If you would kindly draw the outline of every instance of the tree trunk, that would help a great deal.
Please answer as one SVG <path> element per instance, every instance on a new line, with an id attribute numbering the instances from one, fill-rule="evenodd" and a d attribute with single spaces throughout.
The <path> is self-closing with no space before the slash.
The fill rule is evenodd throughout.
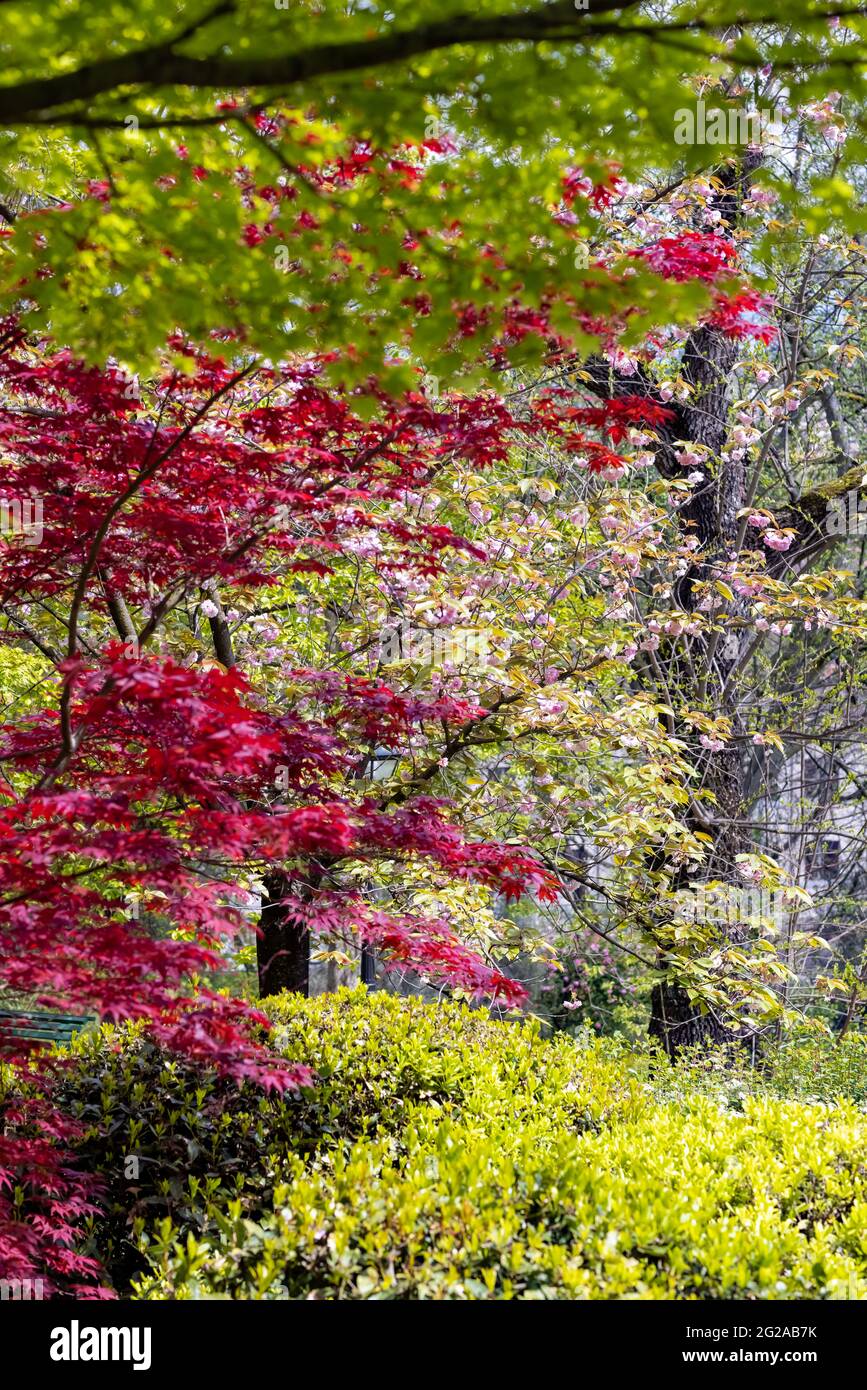
<path id="1" fill-rule="evenodd" d="M 733 1035 L 723 1022 L 710 1013 L 700 1014 L 682 987 L 664 979 L 653 988 L 651 1000 L 650 1036 L 658 1040 L 669 1057 L 674 1060 L 682 1049 L 694 1046 L 719 1046 L 733 1041 Z"/>
<path id="2" fill-rule="evenodd" d="M 260 999 L 288 990 L 307 996 L 309 992 L 310 946 L 310 932 L 306 923 L 292 907 L 293 900 L 300 903 L 303 899 L 296 885 L 283 873 L 276 872 L 265 878 L 266 896 L 261 913 L 257 941 L 257 958 Z"/>
<path id="3" fill-rule="evenodd" d="M 746 498 L 746 477 L 743 462 L 729 459 L 720 464 L 715 487 L 699 487 L 680 517 L 701 542 L 698 561 L 676 586 L 676 598 L 686 612 L 696 611 L 696 585 L 710 578 L 735 543 L 739 512 Z M 692 404 L 684 409 L 680 425 L 681 436 L 706 447 L 718 458 L 724 446 L 728 428 L 728 379 L 736 357 L 736 345 L 717 330 L 703 326 L 692 334 L 685 348 L 683 374 L 696 391 Z M 740 825 L 744 768 L 742 757 L 735 747 L 702 754 L 701 785 L 716 798 L 700 810 L 696 806 L 687 818 L 692 829 L 713 835 L 703 875 L 707 881 L 738 882 L 736 855 L 747 848 Z M 718 1045 L 736 1040 L 736 1034 L 710 1012 L 699 1013 L 680 984 L 664 980 L 653 989 L 649 1030 L 673 1060 L 681 1048 L 696 1045 Z M 724 642 L 708 642 L 697 674 L 704 679 L 704 689 L 696 688 L 695 675 L 679 660 L 675 645 L 667 666 L 689 705 L 697 704 L 720 714 L 728 713 L 727 682 L 743 651 L 744 630 L 732 626 Z M 738 940 L 737 924 L 719 927 L 721 935 Z M 682 873 L 674 887 L 694 888 L 700 885 Z M 728 605 L 731 616 L 737 616 L 745 601 L 736 599 Z M 677 729 L 682 738 L 691 736 L 688 729 Z"/>
<path id="4" fill-rule="evenodd" d="M 739 885 L 736 855 L 748 848 L 740 825 L 743 790 L 743 761 L 737 749 L 729 748 L 709 754 L 703 776 L 704 785 L 715 794 L 716 801 L 707 813 L 714 818 L 711 830 L 714 842 L 703 868 L 702 880 Z M 682 986 L 673 981 L 664 979 L 652 989 L 650 1035 L 659 1041 L 673 1061 L 682 1048 L 698 1045 L 717 1046 L 741 1041 L 738 1031 L 710 1012 L 700 1013 Z M 734 921 L 725 921 L 719 927 L 720 938 L 735 943 L 743 940 L 748 930 Z M 674 886 L 679 889 L 697 889 L 702 883 L 681 873 Z M 693 823 L 693 828 L 707 830 L 708 822 Z M 728 671 L 730 663 L 726 662 L 721 669 Z"/>
<path id="5" fill-rule="evenodd" d="M 704 446 L 718 459 L 727 441 L 730 375 L 737 357 L 737 343 L 714 327 L 704 326 L 695 329 L 685 344 L 682 372 L 694 391 L 678 418 L 676 437 Z M 740 511 L 746 502 L 747 478 L 743 460 L 721 460 L 714 487 L 700 486 L 681 514 L 681 524 L 700 540 L 699 561 L 676 585 L 676 599 L 687 612 L 696 610 L 696 583 L 709 579 L 736 542 Z M 740 825 L 745 766 L 738 750 L 730 748 L 708 753 L 702 768 L 702 785 L 716 796 L 708 809 L 713 844 L 704 867 L 707 881 L 737 882 L 736 855 L 747 848 Z M 710 1012 L 699 1013 L 680 984 L 665 979 L 653 989 L 649 1030 L 673 1059 L 682 1047 L 736 1042 L 738 1034 Z M 729 629 L 726 642 L 706 644 L 703 689 L 694 689 L 694 678 L 672 652 L 673 667 L 680 689 L 689 692 L 688 704 L 695 702 L 721 714 L 727 713 L 730 702 L 728 682 L 744 648 L 745 632 L 736 626 Z M 745 183 L 737 176 L 719 202 L 728 227 L 736 223 Z M 657 460 L 661 472 L 669 476 L 678 472 L 668 447 Z M 709 826 L 696 809 L 692 828 L 708 833 Z M 736 924 L 719 929 L 732 941 L 742 936 Z M 737 617 L 745 602 L 737 599 L 729 605 L 730 616 Z M 684 876 L 678 887 L 697 886 Z"/>

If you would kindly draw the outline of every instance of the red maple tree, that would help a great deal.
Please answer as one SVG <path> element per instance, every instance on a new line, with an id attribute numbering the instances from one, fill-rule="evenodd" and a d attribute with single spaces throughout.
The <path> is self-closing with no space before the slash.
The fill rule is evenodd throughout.
<path id="1" fill-rule="evenodd" d="M 517 1004 L 523 991 L 458 940 L 449 924 L 375 911 L 358 893 L 327 891 L 321 878 L 341 860 L 424 856 L 453 875 L 483 882 L 514 898 L 527 891 L 554 892 L 546 871 L 520 846 L 469 843 L 440 801 L 419 795 L 385 807 L 356 786 L 359 747 L 399 747 L 412 730 L 454 730 L 483 712 L 463 701 L 402 694 L 381 683 L 330 671 L 297 671 L 305 710 L 271 710 L 236 666 L 222 607 L 212 604 L 213 659 L 188 667 L 155 650 L 159 633 L 188 594 L 269 584 L 277 573 L 326 569 L 352 535 L 374 528 L 389 539 L 383 564 L 431 567 L 447 547 L 471 548 L 445 527 L 407 521 L 394 506 L 409 487 L 417 491 L 456 453 L 480 466 L 503 455 L 515 423 L 498 400 L 484 396 L 435 410 L 420 394 L 378 402 L 377 414 L 365 420 L 319 382 L 316 365 L 252 371 L 174 344 L 193 370 L 165 373 L 146 411 L 121 372 L 90 370 L 64 352 L 32 349 L 12 322 L 4 332 L 0 419 L 7 496 L 37 496 L 43 506 L 40 545 L 8 544 L 0 557 L 0 597 L 8 642 L 32 643 L 52 663 L 56 700 L 1 729 L 5 783 L 0 804 L 0 981 L 3 989 L 45 1005 L 93 1011 L 104 1019 L 145 1018 L 159 1043 L 237 1079 L 278 1088 L 310 1081 L 306 1069 L 285 1067 L 250 1030 L 267 1022 L 257 1010 L 206 985 L 207 976 L 224 963 L 219 947 L 249 921 L 233 896 L 233 876 L 242 865 L 275 875 L 294 928 L 352 932 L 398 962 L 476 995 Z M 34 1225 L 16 1221 L 9 1193 L 22 1176 L 51 1208 L 40 1218 L 42 1269 L 66 1278 L 95 1272 L 70 1250 L 70 1220 L 88 1208 L 73 1205 L 51 1110 L 30 1108 L 10 1127 L 0 1154 L 0 1245 L 5 1269 L 18 1277 L 34 1272 Z M 172 928 L 158 934 L 128 910 L 131 895 Z M 117 637 L 97 649 L 92 638 L 100 616 L 113 622 Z M 24 1046 L 7 1036 L 6 1053 Z"/>

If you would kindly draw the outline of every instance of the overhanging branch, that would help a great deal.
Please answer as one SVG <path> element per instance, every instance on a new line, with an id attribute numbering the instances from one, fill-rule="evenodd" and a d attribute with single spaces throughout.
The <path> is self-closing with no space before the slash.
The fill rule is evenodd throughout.
<path id="1" fill-rule="evenodd" d="M 125 89 L 163 90 L 178 86 L 216 92 L 254 88 L 284 93 L 302 82 L 386 66 L 456 47 L 519 42 L 587 45 L 591 40 L 612 37 L 638 42 L 681 43 L 677 36 L 688 34 L 713 38 L 721 23 L 719 16 L 694 16 L 681 20 L 624 22 L 624 12 L 635 8 L 639 0 L 594 0 L 592 13 L 575 10 L 574 0 L 558 0 L 513 14 L 479 15 L 473 10 L 409 29 L 396 29 L 367 38 L 324 44 L 260 59 L 219 54 L 199 58 L 176 51 L 194 34 L 199 35 L 211 21 L 229 12 L 232 4 L 220 4 L 170 39 L 150 47 L 87 62 L 73 71 L 0 87 L 0 119 L 9 124 L 40 124 L 75 103 L 82 117 L 81 103 Z M 818 26 L 824 19 L 865 14 L 865 6 L 830 5 L 824 12 L 801 15 L 803 22 Z M 779 22 L 778 11 L 765 14 L 733 16 L 726 24 L 745 30 Z M 722 44 L 707 41 L 707 56 L 731 57 Z M 844 61 L 855 66 L 865 58 L 858 44 Z M 735 59 L 747 66 L 764 61 L 760 54 Z M 817 55 L 817 67 L 828 61 Z"/>

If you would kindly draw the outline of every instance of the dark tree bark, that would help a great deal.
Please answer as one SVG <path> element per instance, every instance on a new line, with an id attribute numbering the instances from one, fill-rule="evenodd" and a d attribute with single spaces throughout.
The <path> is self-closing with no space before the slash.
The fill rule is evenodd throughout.
<path id="1" fill-rule="evenodd" d="M 651 998 L 651 1017 L 648 1034 L 658 1041 L 671 1059 L 675 1060 L 681 1050 L 695 1046 L 719 1046 L 733 1042 L 733 1034 L 720 1019 L 708 1013 L 702 1014 L 690 1000 L 686 990 L 667 979 L 654 986 Z"/>
<path id="2" fill-rule="evenodd" d="M 310 958 L 310 932 L 306 924 L 293 909 L 293 904 L 308 901 L 318 879 L 312 878 L 309 886 L 292 880 L 283 872 L 276 870 L 265 878 L 266 895 L 262 908 L 257 935 L 257 967 L 260 999 L 288 990 L 307 996 L 309 992 Z M 229 670 L 236 662 L 230 630 L 220 600 L 216 582 L 212 580 L 203 586 L 218 610 L 209 622 L 216 658 Z"/>
<path id="3" fill-rule="evenodd" d="M 719 460 L 728 438 L 730 381 L 739 345 L 715 327 L 699 326 L 689 336 L 683 349 L 682 374 L 693 390 L 686 404 L 668 403 L 676 417 L 660 431 L 655 463 L 661 475 L 670 478 L 682 475 L 675 442 L 695 444 L 707 449 L 710 457 Z M 714 481 L 696 488 L 690 501 L 679 512 L 680 526 L 699 541 L 696 562 L 678 583 L 674 596 L 685 612 L 695 612 L 701 592 L 696 586 L 708 580 L 738 544 L 739 512 L 747 503 L 749 484 L 743 460 L 721 460 Z M 687 824 L 713 839 L 703 871 L 707 880 L 736 881 L 736 855 L 749 848 L 740 827 L 745 767 L 739 751 L 728 748 L 702 755 L 701 783 L 714 799 L 689 809 Z M 732 692 L 729 679 L 743 652 L 748 629 L 736 620 L 746 612 L 744 599 L 728 604 L 730 625 L 724 643 L 715 636 L 706 641 L 700 661 L 691 669 L 682 662 L 676 641 L 661 661 L 673 686 L 687 697 L 687 704 L 724 714 Z M 684 987 L 672 979 L 663 979 L 652 992 L 650 1031 L 672 1058 L 685 1046 L 735 1043 L 738 1035 L 726 1022 L 692 1003 Z M 723 216 L 721 231 L 730 231 L 738 220 L 751 175 L 762 156 L 749 151 L 739 162 L 716 171 L 723 185 L 714 203 Z M 594 390 L 601 395 L 639 394 L 657 399 L 651 379 L 642 372 L 612 380 L 610 365 L 596 358 L 589 368 Z M 722 924 L 719 931 L 734 942 L 742 937 L 737 924 Z M 682 873 L 671 882 L 675 889 L 697 886 Z M 678 734 L 689 739 L 691 730 L 677 729 Z"/>
<path id="4" fill-rule="evenodd" d="M 714 486 L 700 486 L 680 515 L 683 523 L 700 542 L 698 563 L 684 576 L 676 590 L 678 601 L 687 613 L 695 610 L 698 594 L 695 585 L 706 580 L 736 544 L 739 512 L 746 503 L 747 481 L 744 462 L 728 459 L 720 466 Z M 683 374 L 696 393 L 682 413 L 680 437 L 708 448 L 717 459 L 724 447 L 728 431 L 729 379 L 737 354 L 736 344 L 716 329 L 702 327 L 690 336 L 685 348 Z M 693 808 L 688 818 L 692 829 L 713 835 L 704 871 L 707 880 L 731 881 L 737 872 L 736 855 L 749 847 L 741 830 L 744 767 L 741 752 L 728 748 L 707 754 L 702 766 L 702 784 L 715 798 L 705 811 Z M 713 1045 L 736 1041 L 736 1033 L 710 1012 L 700 1013 L 679 984 L 664 979 L 653 991 L 650 1030 L 672 1058 L 681 1048 L 698 1044 Z M 740 659 L 748 629 L 737 626 L 738 609 L 746 610 L 744 599 L 728 603 L 731 625 L 725 642 L 706 641 L 700 673 L 701 689 L 690 694 L 718 714 L 726 713 L 729 677 Z M 672 652 L 672 667 L 681 690 L 696 684 Z M 738 926 L 719 927 L 732 941 L 739 937 Z M 685 877 L 675 887 L 690 886 Z"/>
<path id="5" fill-rule="evenodd" d="M 736 854 L 750 849 L 740 825 L 745 767 L 739 751 L 728 749 L 708 754 L 708 765 L 703 771 L 704 786 L 715 796 L 714 806 L 700 821 L 691 813 L 687 819 L 692 829 L 711 833 L 714 839 L 702 871 L 705 881 L 737 882 Z M 672 1060 L 685 1047 L 739 1042 L 740 1033 L 710 1011 L 701 1012 L 690 999 L 684 988 L 672 979 L 665 978 L 652 989 L 650 1035 L 658 1040 Z M 747 930 L 732 922 L 719 924 L 720 936 L 732 943 L 743 941 Z M 697 888 L 696 881 L 681 873 L 673 882 L 674 889 Z"/>
<path id="6" fill-rule="evenodd" d="M 716 329 L 702 327 L 690 336 L 685 348 L 683 374 L 696 393 L 682 412 L 680 427 L 689 441 L 707 447 L 716 458 L 723 451 L 728 431 L 729 379 L 737 354 L 737 345 Z M 700 562 L 684 576 L 677 589 L 678 601 L 687 612 L 695 610 L 697 598 L 696 584 L 708 578 L 736 542 L 739 510 L 745 505 L 747 482 L 743 461 L 728 460 L 720 466 L 714 487 L 697 487 L 690 503 L 681 512 L 682 523 L 700 540 Z M 731 881 L 736 872 L 736 855 L 749 848 L 740 827 L 743 793 L 743 760 L 739 751 L 728 748 L 707 754 L 702 770 L 702 784 L 715 798 L 708 809 L 688 817 L 691 828 L 713 836 L 704 870 L 706 880 Z M 653 989 L 650 1030 L 673 1059 L 683 1047 L 734 1042 L 737 1034 L 710 1012 L 700 1012 L 681 985 L 665 979 Z M 726 684 L 743 650 L 743 629 L 732 626 L 726 644 L 705 644 L 702 691 L 695 693 L 720 714 L 726 712 Z M 672 652 L 678 684 L 685 690 L 695 683 Z M 732 941 L 739 937 L 738 926 L 719 927 Z M 744 600 L 729 603 L 733 620 Z M 691 885 L 684 875 L 675 887 Z"/>
<path id="7" fill-rule="evenodd" d="M 309 992 L 310 946 L 310 930 L 292 905 L 303 901 L 296 886 L 282 873 L 276 872 L 265 878 L 266 896 L 262 909 L 257 937 L 257 960 L 260 997 L 264 998 L 287 990 L 307 996 Z"/>

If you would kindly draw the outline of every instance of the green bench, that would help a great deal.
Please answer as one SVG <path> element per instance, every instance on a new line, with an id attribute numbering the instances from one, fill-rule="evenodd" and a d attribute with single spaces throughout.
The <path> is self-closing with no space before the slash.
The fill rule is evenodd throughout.
<path id="1" fill-rule="evenodd" d="M 0 1009 L 0 1051 L 11 1042 L 25 1042 L 35 1046 L 47 1046 L 53 1043 L 68 1044 L 75 1034 L 97 1019 L 95 1015 L 78 1015 L 27 1010 Z"/>

